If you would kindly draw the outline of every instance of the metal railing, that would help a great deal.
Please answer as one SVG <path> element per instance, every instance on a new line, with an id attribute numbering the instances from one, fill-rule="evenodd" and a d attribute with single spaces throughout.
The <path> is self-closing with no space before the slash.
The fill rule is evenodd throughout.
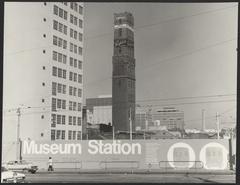
<path id="1" fill-rule="evenodd" d="M 67 170 L 80 171 L 82 168 L 82 161 L 55 161 L 54 160 L 53 165 L 54 170 Z"/>
<path id="2" fill-rule="evenodd" d="M 99 164 L 100 168 L 106 170 L 104 171 L 111 170 L 115 170 L 124 169 L 122 170 L 130 169 L 132 174 L 133 172 L 133 170 L 139 169 L 140 165 L 139 163 L 141 162 L 138 161 L 100 161 Z"/>
<path id="3" fill-rule="evenodd" d="M 203 162 L 201 161 L 159 161 L 159 168 L 164 168 L 165 170 L 168 169 L 187 169 L 185 168 L 190 169 L 202 169 L 203 167 Z M 191 167 L 188 166 L 192 165 L 191 166 Z"/>

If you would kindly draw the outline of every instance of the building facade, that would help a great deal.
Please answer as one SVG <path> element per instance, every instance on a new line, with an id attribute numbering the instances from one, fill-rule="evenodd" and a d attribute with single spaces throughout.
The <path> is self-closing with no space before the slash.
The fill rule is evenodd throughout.
<path id="1" fill-rule="evenodd" d="M 133 31 L 134 23 L 134 19 L 131 13 L 125 12 L 124 13 L 114 14 L 114 51 L 112 61 L 113 65 L 112 80 L 112 121 L 115 131 L 130 131 L 130 118 L 132 122 L 132 129 L 135 130 L 135 69 L 134 46 L 134 29 Z"/>
<path id="2" fill-rule="evenodd" d="M 176 109 L 173 107 L 164 107 L 164 108 L 153 113 L 152 114 L 152 118 L 153 122 L 152 124 L 156 123 L 157 120 L 159 122 L 159 126 L 164 126 L 169 130 L 175 131 L 177 130 L 181 131 L 184 130 L 184 112 Z"/>
<path id="3" fill-rule="evenodd" d="M 10 2 L 5 4 L 5 33 L 4 37 L 5 43 L 4 49 L 5 53 L 4 58 L 4 74 L 5 78 L 4 85 L 4 98 L 5 109 L 19 107 L 21 111 L 20 124 L 20 139 L 43 140 L 81 140 L 82 134 L 82 118 L 83 74 L 83 18 L 84 8 L 83 3 L 71 2 L 36 2 L 30 3 L 16 2 L 12 3 Z M 8 119 L 7 114 L 3 122 L 5 127 L 4 132 L 16 135 L 16 129 L 8 128 Z M 16 124 L 16 116 L 11 124 Z"/>
<path id="4" fill-rule="evenodd" d="M 88 98 L 86 99 L 87 117 L 87 122 L 91 124 L 99 124 L 112 125 L 112 99 L 111 95 L 107 96 L 100 96 L 97 98 Z"/>

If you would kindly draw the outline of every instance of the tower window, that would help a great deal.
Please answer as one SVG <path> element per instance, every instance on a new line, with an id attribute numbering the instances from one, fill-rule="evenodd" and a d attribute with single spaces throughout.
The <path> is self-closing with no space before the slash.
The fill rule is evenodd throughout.
<path id="1" fill-rule="evenodd" d="M 43 18 L 43 21 L 46 22 L 46 18 Z"/>
<path id="2" fill-rule="evenodd" d="M 122 28 L 120 28 L 119 31 L 119 37 L 123 36 L 122 35 Z"/>

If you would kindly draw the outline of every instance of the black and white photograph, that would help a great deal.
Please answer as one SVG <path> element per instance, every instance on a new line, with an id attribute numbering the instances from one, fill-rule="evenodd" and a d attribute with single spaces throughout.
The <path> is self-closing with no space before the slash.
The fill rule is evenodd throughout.
<path id="1" fill-rule="evenodd" d="M 3 2 L 4 15 L 3 20 L 3 45 L 2 116 L 1 183 L 172 183 L 236 183 L 237 143 L 237 135 L 238 17 L 239 4 L 235 2 L 92 2 L 75 1 L 49 2 L 16 2 Z"/>

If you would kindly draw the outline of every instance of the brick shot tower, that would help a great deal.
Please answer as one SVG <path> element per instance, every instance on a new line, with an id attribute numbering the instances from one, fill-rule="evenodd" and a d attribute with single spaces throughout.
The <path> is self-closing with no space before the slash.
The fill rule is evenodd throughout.
<path id="1" fill-rule="evenodd" d="M 114 52 L 112 60 L 113 65 L 112 82 L 112 121 L 114 128 L 115 132 L 120 131 L 130 131 L 130 126 L 134 132 L 135 128 L 135 69 L 134 46 L 134 32 L 133 28 L 134 24 L 134 19 L 131 13 L 127 12 L 122 13 L 114 14 Z M 130 117 L 132 121 L 132 124 L 130 124 Z"/>

